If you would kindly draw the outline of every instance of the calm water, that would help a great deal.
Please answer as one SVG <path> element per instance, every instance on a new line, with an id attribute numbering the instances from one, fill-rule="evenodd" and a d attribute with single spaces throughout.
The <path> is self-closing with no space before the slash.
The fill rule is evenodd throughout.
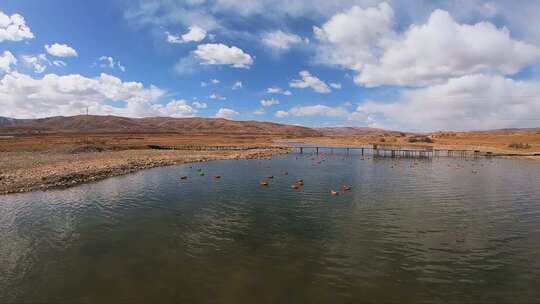
<path id="1" fill-rule="evenodd" d="M 308 156 L 288 155 L 267 160 L 223 161 L 155 169 L 64 190 L 0 196 L 0 302 L 157 302 L 172 301 L 190 303 L 290 303 L 432 302 L 539 303 L 540 296 L 540 162 L 517 160 L 461 159 L 409 160 L 373 159 L 340 155 L 326 156 L 322 164 Z M 352 184 L 353 191 L 333 197 L 328 193 L 344 184 Z M 305 178 L 305 187 L 296 191 L 290 188 L 297 178 Z M 268 175 L 276 176 L 267 189 L 258 185 Z M 202 168 L 207 175 L 199 177 L 196 168 Z M 183 174 L 190 177 L 184 181 L 179 179 Z"/>

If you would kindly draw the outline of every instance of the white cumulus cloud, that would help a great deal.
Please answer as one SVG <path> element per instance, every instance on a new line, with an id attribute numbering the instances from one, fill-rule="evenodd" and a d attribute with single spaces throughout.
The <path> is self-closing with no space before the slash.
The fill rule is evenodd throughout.
<path id="1" fill-rule="evenodd" d="M 319 105 L 303 106 L 299 106 L 291 108 L 288 112 L 290 115 L 298 117 L 312 116 L 335 117 L 348 117 L 349 113 L 347 110 L 342 107 L 333 107 L 317 104 Z"/>
<path id="2" fill-rule="evenodd" d="M 206 87 L 211 84 L 219 84 L 220 82 L 220 80 L 216 79 L 211 79 L 208 81 L 201 81 L 201 84 L 200 82 L 201 87 Z"/>
<path id="3" fill-rule="evenodd" d="M 281 118 L 287 117 L 290 114 L 286 111 L 280 110 L 276 112 L 275 115 L 276 117 Z"/>
<path id="4" fill-rule="evenodd" d="M 285 90 L 279 87 L 275 86 L 273 87 L 271 87 L 267 88 L 266 92 L 270 94 L 280 94 L 288 96 L 291 96 L 292 94 L 292 92 L 288 90 Z"/>
<path id="5" fill-rule="evenodd" d="M 395 102 L 366 102 L 357 107 L 357 112 L 367 115 L 379 125 L 388 128 L 404 129 L 420 131 L 433 130 L 461 130 L 507 128 L 512 127 L 538 127 L 540 120 L 540 82 L 515 80 L 497 75 L 490 75 L 474 74 L 451 79 L 444 83 L 406 91 Z"/>
<path id="6" fill-rule="evenodd" d="M 52 45 L 45 45 L 45 49 L 47 53 L 53 56 L 60 57 L 74 57 L 78 56 L 78 55 L 75 49 L 71 47 L 66 44 L 61 44 L 55 43 Z"/>
<path id="7" fill-rule="evenodd" d="M 274 31 L 263 34 L 262 38 L 262 42 L 267 46 L 273 49 L 280 50 L 285 50 L 289 49 L 293 45 L 309 41 L 307 39 L 303 39 L 299 36 L 295 34 L 289 33 L 284 32 L 280 30 Z"/>
<path id="8" fill-rule="evenodd" d="M 229 108 L 220 108 L 217 112 L 215 116 L 215 117 L 220 118 L 231 119 L 235 117 L 237 115 L 239 115 L 239 113 Z"/>
<path id="9" fill-rule="evenodd" d="M 343 87 L 342 86 L 340 83 L 329 83 L 329 86 L 334 89 L 339 90 Z"/>
<path id="10" fill-rule="evenodd" d="M 20 57 L 22 61 L 26 66 L 31 67 L 34 71 L 36 73 L 41 73 L 45 72 L 46 68 L 52 64 L 48 59 L 45 54 L 41 54 L 37 55 L 23 55 Z"/>
<path id="11" fill-rule="evenodd" d="M 207 103 L 204 102 L 194 101 L 193 104 L 194 107 L 198 109 L 203 109 L 207 108 Z"/>
<path id="12" fill-rule="evenodd" d="M 287 111 L 280 111 L 276 112 L 276 116 L 282 118 L 287 116 L 298 117 L 317 117 L 340 118 L 349 121 L 367 121 L 369 117 L 366 113 L 357 111 L 351 112 L 347 110 L 344 106 L 331 106 L 319 104 L 314 105 L 296 106 L 292 108 Z"/>
<path id="13" fill-rule="evenodd" d="M 314 31 L 315 37 L 322 43 L 318 49 L 318 61 L 323 63 L 341 66 L 355 70 L 361 70 L 365 63 L 373 62 L 377 59 L 375 50 L 384 46 L 385 42 L 394 36 L 392 28 L 394 24 L 394 16 L 393 9 L 386 3 L 384 2 L 375 7 L 362 8 L 358 6 L 354 6 L 348 10 L 335 15 L 321 27 L 314 27 Z"/>
<path id="14" fill-rule="evenodd" d="M 361 8 L 356 6 L 343 13 L 336 14 L 320 28 L 315 26 L 314 31 L 320 43 L 317 55 L 318 62 L 339 66 L 356 71 L 355 82 L 360 85 L 371 87 L 386 85 L 413 86 L 421 86 L 444 82 L 450 78 L 480 73 L 498 73 L 504 75 L 512 75 L 540 58 L 540 48 L 534 45 L 512 39 L 508 28 L 498 28 L 490 22 L 482 22 L 474 24 L 458 24 L 447 11 L 438 9 L 432 12 L 426 24 L 413 24 L 401 33 L 395 30 L 396 26 L 393 9 L 387 3 L 382 3 L 375 7 Z"/>
<path id="15" fill-rule="evenodd" d="M 40 78 L 36 78 L 16 72 L 4 75 L 0 82 L 0 116 L 20 118 L 31 118 L 64 115 L 68 116 L 80 114 L 88 107 L 91 113 L 106 115 L 117 115 L 133 117 L 156 116 L 173 116 L 186 115 L 189 111 L 178 102 L 162 105 L 156 103 L 157 99 L 163 96 L 166 92 L 154 86 L 146 87 L 140 82 L 125 82 L 118 78 L 105 74 L 95 78 L 90 78 L 77 74 L 73 74 L 61 76 L 54 74 L 47 74 Z M 123 102 L 125 106 L 113 106 L 108 103 L 112 101 Z"/>
<path id="16" fill-rule="evenodd" d="M 58 67 L 63 67 L 67 66 L 67 63 L 61 60 L 54 60 L 53 59 L 52 64 Z"/>
<path id="17" fill-rule="evenodd" d="M 202 28 L 198 26 L 195 25 L 193 26 L 188 27 L 188 32 L 180 36 L 177 36 L 168 32 L 166 32 L 167 37 L 167 41 L 170 43 L 180 43 L 195 42 L 199 42 L 205 39 L 207 35 L 207 31 Z"/>
<path id="18" fill-rule="evenodd" d="M 35 38 L 31 30 L 26 24 L 24 17 L 18 14 L 14 14 L 10 16 L 6 15 L 4 12 L 0 11 L 0 42 L 7 41 L 20 41 Z"/>
<path id="19" fill-rule="evenodd" d="M 226 97 L 224 97 L 214 93 L 215 94 L 211 94 L 209 97 L 210 99 L 217 100 L 226 100 Z"/>
<path id="20" fill-rule="evenodd" d="M 235 90 L 243 88 L 243 83 L 240 81 L 236 81 L 232 87 L 232 90 Z"/>
<path id="21" fill-rule="evenodd" d="M 10 72 L 11 70 L 11 66 L 17 64 L 17 60 L 15 56 L 10 52 L 8 51 L 4 51 L 0 56 L 0 71 L 5 72 Z"/>
<path id="22" fill-rule="evenodd" d="M 193 117 L 198 111 L 192 107 L 188 105 L 186 101 L 182 99 L 183 100 L 173 100 L 164 105 L 158 104 L 151 105 L 149 109 L 153 116 L 160 116 L 180 118 L 185 117 Z"/>
<path id="23" fill-rule="evenodd" d="M 496 72 L 506 75 L 512 75 L 519 72 L 522 68 L 540 58 L 540 48 L 535 46 L 512 39 L 509 31 L 505 28 L 498 29 L 495 25 L 485 22 L 472 25 L 456 23 L 447 11 L 435 10 L 425 25 L 412 27 L 398 39 L 389 43 L 380 59 L 375 64 L 367 64 L 355 79 L 357 83 L 369 86 L 377 86 L 386 84 L 399 85 L 422 85 L 440 82 L 452 77 L 458 77 L 470 74 Z"/>
<path id="24" fill-rule="evenodd" d="M 253 63 L 253 59 L 250 55 L 246 53 L 241 49 L 237 47 L 233 46 L 228 46 L 224 44 L 203 44 L 199 45 L 195 51 L 193 51 L 194 55 L 202 61 L 202 64 L 211 65 L 230 65 L 235 68 L 249 68 Z"/>
<path id="25" fill-rule="evenodd" d="M 297 79 L 290 82 L 289 85 L 294 88 L 302 88 L 300 89 L 308 88 L 312 88 L 315 92 L 320 93 L 330 93 L 331 91 L 330 87 L 324 82 L 307 71 L 302 71 L 298 73 L 302 79 Z"/>
<path id="26" fill-rule="evenodd" d="M 261 105 L 264 107 L 270 107 L 270 106 L 279 104 L 279 100 L 272 98 L 270 99 L 264 99 L 260 101 Z"/>
<path id="27" fill-rule="evenodd" d="M 115 60 L 113 57 L 109 56 L 101 56 L 98 60 L 100 64 L 100 67 L 105 68 L 109 68 L 113 69 L 118 68 L 120 71 L 125 72 L 126 68 L 120 63 L 120 61 Z"/>

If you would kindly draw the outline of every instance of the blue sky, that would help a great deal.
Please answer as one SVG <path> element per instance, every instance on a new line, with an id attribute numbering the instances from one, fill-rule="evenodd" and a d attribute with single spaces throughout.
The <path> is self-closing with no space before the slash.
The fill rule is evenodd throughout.
<path id="1" fill-rule="evenodd" d="M 540 84 L 537 73 L 540 56 L 540 9 L 533 0 L 510 5 L 508 1 L 408 1 L 346 0 L 340 1 L 266 0 L 240 1 L 236 0 L 84 1 L 53 0 L 49 1 L 3 0 L 0 8 L 0 115 L 20 118 L 83 114 L 88 106 L 91 113 L 129 116 L 218 117 L 240 120 L 262 120 L 310 126 L 367 126 L 420 131 L 504 128 L 509 127 L 538 127 L 540 123 Z"/>

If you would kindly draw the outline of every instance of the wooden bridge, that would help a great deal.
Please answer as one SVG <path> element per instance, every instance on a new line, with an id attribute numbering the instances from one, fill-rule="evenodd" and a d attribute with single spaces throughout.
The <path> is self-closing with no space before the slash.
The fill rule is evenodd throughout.
<path id="1" fill-rule="evenodd" d="M 449 157 L 459 157 L 463 158 L 467 157 L 498 156 L 498 154 L 494 154 L 490 152 L 483 152 L 476 150 L 437 149 L 427 146 L 424 147 L 420 146 L 407 148 L 403 147 L 386 145 L 377 145 L 358 146 L 319 146 L 297 145 L 290 145 L 276 146 L 273 148 L 291 149 L 302 154 L 310 152 L 317 155 L 328 151 L 330 155 L 336 152 L 343 152 L 347 155 L 357 152 L 361 155 L 367 155 L 375 157 L 410 158 L 420 158 Z M 211 151 L 228 150 L 240 150 L 263 149 L 271 147 L 269 146 L 245 146 L 241 145 L 237 146 L 205 145 L 192 145 L 178 145 L 174 146 L 160 145 L 148 145 L 148 148 L 154 149 L 173 150 Z"/>
<path id="2" fill-rule="evenodd" d="M 422 148 L 405 148 L 388 146 L 370 145 L 369 146 L 353 147 L 345 146 L 347 147 L 327 146 L 298 146 L 290 147 L 302 154 L 305 152 L 311 152 L 317 155 L 327 150 L 331 155 L 336 151 L 342 151 L 349 155 L 354 151 L 360 153 L 360 155 L 368 155 L 376 157 L 391 157 L 395 158 L 399 157 L 406 158 L 430 158 L 442 156 L 449 157 L 471 157 L 490 156 L 490 152 L 482 153 L 481 151 L 444 149 Z"/>

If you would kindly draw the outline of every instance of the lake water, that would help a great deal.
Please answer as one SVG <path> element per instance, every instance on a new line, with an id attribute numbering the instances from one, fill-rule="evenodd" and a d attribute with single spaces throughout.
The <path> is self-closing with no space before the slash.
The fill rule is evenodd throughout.
<path id="1" fill-rule="evenodd" d="M 63 190 L 0 196 L 0 302 L 104 302 L 265 303 L 291 303 L 430 302 L 538 303 L 540 298 L 540 162 L 510 159 L 461 159 L 441 158 L 426 160 L 376 158 L 335 154 L 315 158 L 309 155 L 292 154 L 265 160 L 219 161 L 154 169 Z M 339 190 L 343 184 L 352 185 L 352 191 L 331 197 L 330 190 Z M 299 177 L 305 180 L 305 186 L 296 191 L 290 187 Z M 258 185 L 267 175 L 274 175 L 267 188 Z M 205 172 L 204 177 L 197 174 L 199 168 Z"/>

